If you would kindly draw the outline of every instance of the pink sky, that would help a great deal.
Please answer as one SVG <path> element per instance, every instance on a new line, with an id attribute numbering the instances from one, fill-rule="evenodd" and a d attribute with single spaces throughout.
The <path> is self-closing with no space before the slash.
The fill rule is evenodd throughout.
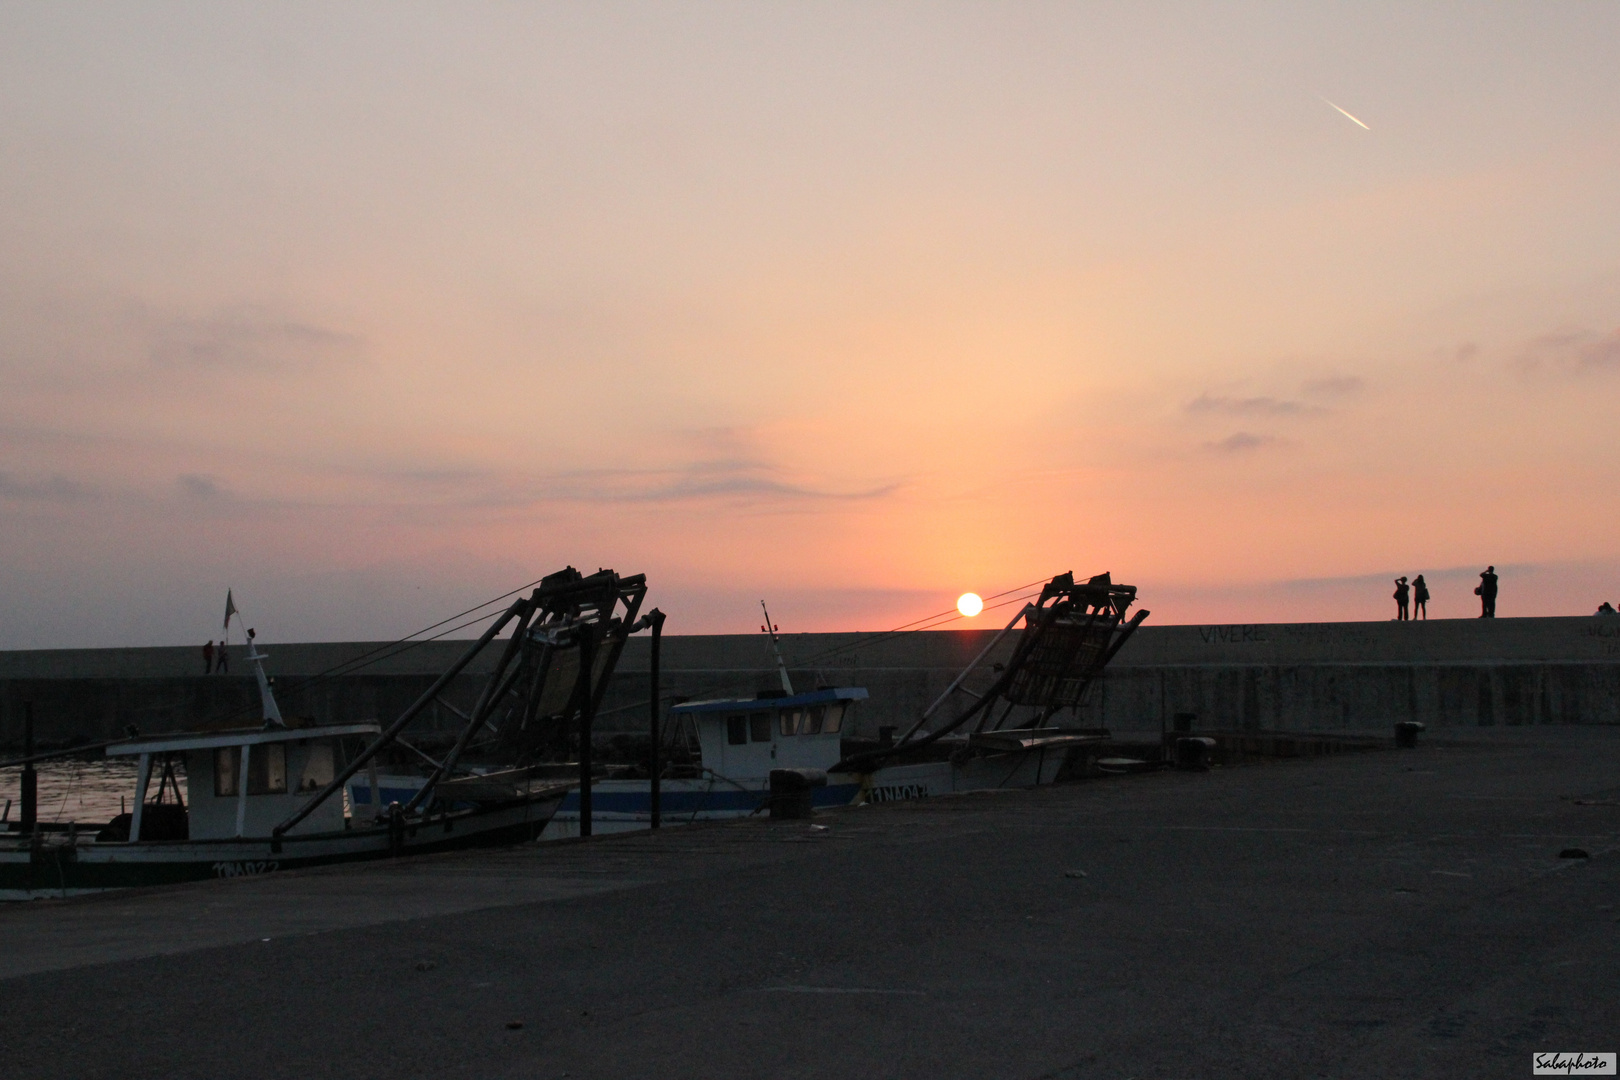
<path id="1" fill-rule="evenodd" d="M 374 638 L 401 634 L 567 564 L 647 573 L 673 632 L 752 631 L 762 595 L 785 630 L 882 629 L 1064 569 L 1137 583 L 1157 622 L 1388 618 L 1394 575 L 1428 573 L 1437 617 L 1473 615 L 1473 577 L 1489 562 L 1503 571 L 1502 615 L 1583 614 L 1620 595 L 1617 410 L 1620 399 L 1620 9 L 1605 4 L 1415 9 L 1407 5 L 812 5 L 0 5 L 0 648 L 186 643 L 210 633 L 229 586 L 268 640 Z"/>

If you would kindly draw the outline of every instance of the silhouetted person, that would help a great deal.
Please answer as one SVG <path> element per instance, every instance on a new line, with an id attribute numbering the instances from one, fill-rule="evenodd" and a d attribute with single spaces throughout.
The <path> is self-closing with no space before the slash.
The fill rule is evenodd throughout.
<path id="1" fill-rule="evenodd" d="M 1412 582 L 1413 598 L 1413 618 L 1422 617 L 1426 622 L 1426 605 L 1430 597 L 1423 574 L 1418 574 Z"/>
<path id="2" fill-rule="evenodd" d="M 206 641 L 202 648 L 202 653 L 205 664 L 205 674 L 212 674 L 214 663 L 214 655 L 215 651 L 212 639 Z"/>
<path id="3" fill-rule="evenodd" d="M 218 646 L 217 655 L 216 673 L 228 673 L 228 655 L 227 646 L 225 641 L 221 641 Z"/>
<path id="4" fill-rule="evenodd" d="M 1409 617 L 1408 613 L 1409 595 L 1409 587 L 1406 576 L 1395 579 L 1395 589 L 1393 596 L 1396 601 L 1398 610 L 1397 621 L 1407 621 Z"/>
<path id="5" fill-rule="evenodd" d="M 1495 618 L 1495 606 L 1498 590 L 1498 578 L 1494 570 L 1494 566 L 1489 566 L 1486 571 L 1480 574 L 1481 584 L 1475 588 L 1475 594 L 1480 596 L 1482 604 L 1481 618 Z"/>
<path id="6" fill-rule="evenodd" d="M 1595 614 L 1599 616 L 1613 616 L 1620 614 L 1613 605 L 1604 600 L 1600 605 Z"/>

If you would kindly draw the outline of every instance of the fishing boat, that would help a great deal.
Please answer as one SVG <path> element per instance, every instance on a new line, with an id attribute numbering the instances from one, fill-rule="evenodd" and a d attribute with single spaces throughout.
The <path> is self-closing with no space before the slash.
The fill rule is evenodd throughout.
<path id="1" fill-rule="evenodd" d="M 1106 732 L 1053 729 L 1039 733 L 999 734 L 994 738 L 968 737 L 938 745 L 929 760 L 903 762 L 862 771 L 840 767 L 850 743 L 842 729 L 852 725 L 854 705 L 870 696 L 863 687 L 830 687 L 808 692 L 765 697 L 727 698 L 683 703 L 670 708 L 671 723 L 689 722 L 697 734 L 701 758 L 697 777 L 661 779 L 659 798 L 663 825 L 757 815 L 769 811 L 784 785 L 806 788 L 811 809 L 901 801 L 995 788 L 1026 787 L 1053 782 L 1065 766 L 1070 748 L 1105 742 Z M 593 830 L 602 833 L 648 828 L 652 818 L 651 780 L 608 778 L 593 783 Z M 577 789 L 566 796 L 541 839 L 579 835 L 580 803 Z"/>
<path id="2" fill-rule="evenodd" d="M 852 723 L 855 704 L 869 696 L 866 688 L 839 687 L 767 698 L 725 699 L 680 703 L 669 710 L 671 724 L 688 724 L 699 746 L 699 765 L 674 767 L 671 772 L 693 774 L 661 776 L 657 789 L 661 824 L 751 816 L 769 808 L 772 770 L 827 770 L 842 757 L 842 732 Z M 610 833 L 650 828 L 653 818 L 654 785 L 648 776 L 624 778 L 609 771 L 590 783 L 592 833 Z M 395 773 L 379 775 L 375 793 L 368 778 L 351 779 L 348 798 L 357 807 L 409 800 L 426 780 L 421 776 Z M 565 796 L 541 838 L 549 840 L 581 836 L 581 790 L 577 784 Z M 837 776 L 832 783 L 815 786 L 813 804 L 819 807 L 847 804 L 862 797 L 862 777 Z M 869 786 L 868 795 L 876 801 L 899 792 Z M 560 767 L 572 771 L 578 767 L 570 762 Z M 934 794 L 945 790 L 936 779 Z"/>
<path id="3" fill-rule="evenodd" d="M 531 665 L 512 665 L 513 658 L 537 652 L 547 659 L 560 643 L 587 650 L 572 696 L 576 702 L 592 700 L 593 674 L 605 680 L 625 636 L 641 626 L 616 615 L 614 605 L 628 595 L 638 604 L 645 580 L 602 572 L 587 578 L 570 568 L 544 579 L 532 595 L 515 601 L 429 690 L 386 729 L 375 722 L 291 725 L 282 716 L 252 630 L 248 630 L 248 660 L 256 674 L 263 716 L 259 726 L 130 737 L 104 746 L 106 755 L 138 761 L 132 809 L 103 824 L 40 823 L 32 802 L 32 754 L 24 760 L 23 815 L 0 832 L 0 900 L 64 897 L 112 889 L 264 874 L 302 867 L 520 842 L 539 838 L 574 781 L 524 770 L 457 771 L 455 758 L 489 718 L 490 709 L 513 693 L 519 671 L 532 675 L 514 707 L 533 713 L 530 700 L 545 691 L 544 663 L 537 676 Z M 375 759 L 508 625 L 516 628 L 460 740 L 431 776 L 383 803 Z M 369 806 L 342 798 L 345 783 L 365 768 Z M 235 607 L 227 601 L 227 627 Z"/>
<path id="4" fill-rule="evenodd" d="M 139 765 L 132 810 L 101 826 L 57 825 L 25 828 L 21 821 L 0 837 L 0 900 L 63 897 L 111 889 L 263 874 L 294 868 L 529 840 L 537 838 L 564 797 L 566 784 L 508 799 L 460 806 L 431 815 L 407 817 L 394 810 L 368 816 L 346 813 L 341 799 L 327 799 L 281 837 L 272 832 L 279 821 L 308 805 L 330 779 L 346 744 L 378 735 L 377 723 L 176 733 L 130 740 L 106 748 L 110 756 L 137 756 Z M 162 801 L 147 801 L 155 765 Z M 175 779 L 176 765 L 184 761 L 185 794 Z"/>

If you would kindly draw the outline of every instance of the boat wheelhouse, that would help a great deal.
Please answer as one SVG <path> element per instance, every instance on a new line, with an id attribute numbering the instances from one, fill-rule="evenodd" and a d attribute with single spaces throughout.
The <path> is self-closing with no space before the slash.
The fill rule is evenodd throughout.
<path id="1" fill-rule="evenodd" d="M 227 839 L 270 835 L 273 828 L 333 780 L 345 739 L 375 737 L 381 726 L 374 722 L 291 728 L 261 728 L 169 734 L 135 739 L 106 747 L 107 756 L 138 756 L 134 808 L 124 825 L 124 839 Z M 184 834 L 174 837 L 173 814 L 148 814 L 148 797 L 155 764 L 160 792 L 175 776 L 174 759 L 183 761 L 186 786 Z M 291 835 L 340 830 L 347 826 L 343 800 L 327 800 L 301 821 Z M 159 801 L 154 806 L 176 805 Z"/>
<path id="2" fill-rule="evenodd" d="M 671 721 L 689 718 L 695 723 L 705 769 L 734 780 L 768 780 L 771 769 L 792 768 L 829 769 L 840 760 L 845 720 L 852 714 L 854 703 L 868 698 L 868 690 L 858 687 L 823 688 L 807 693 L 687 702 L 670 708 Z"/>

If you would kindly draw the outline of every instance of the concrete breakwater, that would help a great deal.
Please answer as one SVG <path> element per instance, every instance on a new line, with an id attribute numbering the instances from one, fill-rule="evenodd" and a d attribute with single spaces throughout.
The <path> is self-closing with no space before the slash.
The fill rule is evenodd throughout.
<path id="1" fill-rule="evenodd" d="M 1082 722 L 1125 731 L 1156 731 L 1180 713 L 1194 713 L 1201 728 L 1385 732 L 1398 720 L 1418 720 L 1433 727 L 1541 724 L 1620 724 L 1620 618 L 1568 617 L 1418 622 L 1145 626 L 1123 650 L 1081 711 Z M 0 745 L 21 744 L 24 702 L 32 702 L 38 740 L 54 744 L 110 738 L 131 725 L 153 732 L 257 719 L 257 692 L 240 648 L 232 648 L 230 675 L 204 675 L 200 648 L 0 651 Z M 864 685 L 872 694 L 857 716 L 858 734 L 911 722 L 991 639 L 992 630 L 905 634 L 789 634 L 782 643 L 796 686 Z M 283 713 L 321 720 L 393 718 L 425 691 L 467 645 L 443 640 L 399 651 L 378 643 L 265 644 Z M 662 663 L 665 695 L 693 698 L 745 695 L 777 686 L 767 644 L 761 635 L 673 635 L 665 636 Z M 646 730 L 649 644 L 643 635 L 627 646 L 596 727 L 604 736 Z M 470 705 L 493 658 L 487 654 L 443 695 L 459 709 Z M 420 721 L 421 728 L 443 730 L 460 724 L 453 710 L 434 705 Z M 373 662 L 323 674 L 365 658 Z M 1009 638 L 990 660 L 1011 650 Z"/>

